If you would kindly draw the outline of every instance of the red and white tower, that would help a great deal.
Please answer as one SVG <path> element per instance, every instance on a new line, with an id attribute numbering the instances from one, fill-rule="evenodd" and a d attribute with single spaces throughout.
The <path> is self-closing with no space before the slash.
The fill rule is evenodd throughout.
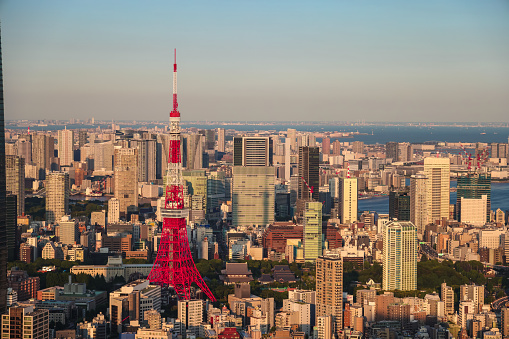
<path id="1" fill-rule="evenodd" d="M 191 255 L 186 228 L 186 218 L 188 214 L 188 210 L 184 208 L 181 152 L 180 117 L 177 99 L 177 74 L 176 53 L 175 49 L 175 59 L 173 77 L 173 108 L 170 114 L 170 137 L 169 154 L 166 178 L 165 208 L 162 212 L 163 220 L 163 225 L 160 243 L 156 259 L 148 278 L 151 283 L 162 285 L 172 286 L 175 290 L 179 299 L 191 300 L 190 288 L 194 282 L 212 301 L 216 300 L 197 270 Z"/>

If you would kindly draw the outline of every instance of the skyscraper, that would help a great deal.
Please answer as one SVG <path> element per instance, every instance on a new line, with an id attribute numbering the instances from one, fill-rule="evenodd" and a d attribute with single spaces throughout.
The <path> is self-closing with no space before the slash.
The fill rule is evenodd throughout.
<path id="1" fill-rule="evenodd" d="M 316 260 L 316 317 L 332 316 L 333 320 L 333 325 L 335 333 L 338 334 L 343 327 L 343 262 L 339 254 L 330 254 L 318 257 Z"/>
<path id="2" fill-rule="evenodd" d="M 304 214 L 304 258 L 306 261 L 313 262 L 322 254 L 322 202 L 306 202 Z"/>
<path id="3" fill-rule="evenodd" d="M 8 262 L 15 261 L 19 252 L 19 241 L 17 235 L 17 196 L 12 194 L 7 194 L 6 197 L 5 211 L 6 215 L 6 230 L 7 240 Z"/>
<path id="4" fill-rule="evenodd" d="M 274 221 L 275 197 L 275 168 L 271 166 L 234 166 L 233 169 L 232 223 L 236 226 L 266 225 Z"/>
<path id="5" fill-rule="evenodd" d="M 357 221 L 358 205 L 358 185 L 357 178 L 340 178 L 339 185 L 339 199 L 341 219 L 341 223 L 344 224 L 352 223 Z"/>
<path id="6" fill-rule="evenodd" d="M 399 144 L 396 142 L 387 142 L 386 145 L 386 158 L 390 158 L 394 162 L 398 161 L 398 154 Z"/>
<path id="7" fill-rule="evenodd" d="M 486 216 L 486 222 L 490 222 L 491 202 L 491 173 L 467 173 L 469 174 L 457 177 L 457 192 L 456 215 L 457 221 L 462 221 L 461 210 L 461 198 L 472 199 L 482 199 L 483 194 L 487 196 Z"/>
<path id="8" fill-rule="evenodd" d="M 296 148 L 297 143 L 296 138 L 296 129 L 289 129 L 291 128 L 287 129 L 287 138 L 289 139 L 290 145 L 292 151 L 295 152 L 297 151 L 297 146 Z"/>
<path id="9" fill-rule="evenodd" d="M 70 166 L 73 162 L 74 158 L 73 154 L 74 150 L 73 151 L 74 139 L 74 131 L 65 129 L 63 130 L 58 130 L 58 156 L 60 160 L 60 166 Z"/>
<path id="10" fill-rule="evenodd" d="M 188 135 L 183 136 L 185 140 L 183 147 L 186 151 L 184 154 L 185 162 L 185 166 L 187 170 L 199 169 L 203 169 L 203 158 L 205 139 L 204 135 L 198 134 L 192 134 Z"/>
<path id="11" fill-rule="evenodd" d="M 38 169 L 39 173 L 39 179 L 45 179 L 45 171 L 50 170 L 53 161 L 54 155 L 54 138 L 43 134 L 36 134 L 32 136 L 32 161 Z"/>
<path id="12" fill-rule="evenodd" d="M 410 181 L 410 221 L 416 226 L 418 235 L 423 235 L 425 227 L 428 223 L 426 191 L 426 176 L 421 173 L 417 173 L 416 175 L 412 175 Z"/>
<path id="13" fill-rule="evenodd" d="M 322 140 L 322 153 L 325 154 L 329 155 L 330 153 L 330 148 L 331 144 L 330 141 L 331 141 L 329 137 L 324 137 Z"/>
<path id="14" fill-rule="evenodd" d="M 299 147 L 299 180 L 298 199 L 309 201 L 311 199 L 315 200 L 319 199 L 319 147 L 306 147 Z M 307 186 L 313 189 L 313 193 L 311 197 L 310 190 Z"/>
<path id="15" fill-rule="evenodd" d="M 138 205 L 138 150 L 133 148 L 120 148 L 115 149 L 114 160 L 114 196 L 119 202 L 119 208 L 120 214 L 126 214 L 129 208 L 137 209 Z"/>
<path id="16" fill-rule="evenodd" d="M 69 208 L 69 174 L 62 172 L 50 172 L 46 178 L 46 222 L 50 223 L 59 222 L 63 216 L 67 215 Z"/>
<path id="17" fill-rule="evenodd" d="M 7 309 L 7 290 L 8 286 L 7 279 L 7 246 L 6 213 L 6 208 L 0 208 L 0 314 L 3 314 Z M 3 80 L 2 63 L 1 38 L 1 30 L 0 32 L 0 206 L 5 206 L 6 200 L 6 184 L 5 161 L 5 141 L 4 118 Z"/>
<path id="18" fill-rule="evenodd" d="M 427 178 L 426 182 L 427 218 L 427 222 L 434 222 L 442 218 L 449 218 L 450 190 L 450 162 L 449 158 L 441 158 L 429 157 L 424 159 L 424 174 Z"/>
<path id="19" fill-rule="evenodd" d="M 406 192 L 390 192 L 389 197 L 389 218 L 398 220 L 403 221 L 410 221 L 410 195 Z"/>
<path id="20" fill-rule="evenodd" d="M 218 152 L 225 152 L 225 129 L 223 128 L 218 128 L 218 132 L 217 130 L 218 135 L 217 148 Z"/>
<path id="21" fill-rule="evenodd" d="M 155 139 L 144 139 L 140 140 L 131 140 L 131 148 L 137 148 L 138 154 L 138 182 L 148 182 L 156 180 L 157 174 L 157 145 Z"/>
<path id="22" fill-rule="evenodd" d="M 415 226 L 410 222 L 391 221 L 385 226 L 383 234 L 383 284 L 382 288 L 387 291 L 396 290 L 401 290 L 405 291 L 417 289 L 417 256 L 418 252 L 417 245 L 417 234 Z"/>
<path id="23" fill-rule="evenodd" d="M 6 165 L 6 191 L 9 192 L 17 197 L 17 215 L 22 215 L 25 211 L 25 159 L 16 156 L 10 155 L 6 155 L 5 161 Z"/>
<path id="24" fill-rule="evenodd" d="M 234 166 L 272 166 L 273 162 L 272 158 L 273 148 L 272 138 L 268 137 L 234 137 Z"/>

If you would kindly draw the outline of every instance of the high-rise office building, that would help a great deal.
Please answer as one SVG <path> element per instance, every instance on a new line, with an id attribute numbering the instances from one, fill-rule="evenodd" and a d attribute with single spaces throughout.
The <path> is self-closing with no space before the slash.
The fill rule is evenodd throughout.
<path id="1" fill-rule="evenodd" d="M 218 128 L 217 132 L 218 134 L 217 148 L 218 152 L 225 152 L 225 129 L 223 128 Z"/>
<path id="2" fill-rule="evenodd" d="M 296 129 L 289 129 L 291 128 L 287 129 L 287 138 L 289 139 L 291 151 L 296 152 L 297 152 L 297 138 Z"/>
<path id="3" fill-rule="evenodd" d="M 330 255 L 321 256 L 316 259 L 316 315 L 317 319 L 324 316 L 332 316 L 334 332 L 338 335 L 343 327 L 343 261 L 339 254 L 328 254 Z"/>
<path id="4" fill-rule="evenodd" d="M 391 221 L 384 227 L 383 238 L 383 289 L 387 291 L 398 290 L 408 291 L 417 289 L 417 257 L 418 253 L 417 232 L 415 226 L 410 222 Z"/>
<path id="5" fill-rule="evenodd" d="M 339 140 L 335 140 L 332 144 L 332 154 L 335 155 L 340 155 L 341 153 L 341 142 Z"/>
<path id="6" fill-rule="evenodd" d="M 205 146 L 205 137 L 200 134 L 192 134 L 188 135 L 183 135 L 184 141 L 183 148 L 183 156 L 184 160 L 183 164 L 185 168 L 189 170 L 200 169 L 204 168 L 203 159 L 204 150 Z"/>
<path id="7" fill-rule="evenodd" d="M 399 143 L 397 142 L 387 142 L 386 145 L 386 158 L 390 158 L 394 162 L 398 161 L 398 157 Z"/>
<path id="8" fill-rule="evenodd" d="M 17 156 L 9 155 L 5 155 L 6 173 L 6 191 L 9 192 L 17 197 L 17 215 L 22 215 L 25 211 L 25 159 L 21 158 Z"/>
<path id="9" fill-rule="evenodd" d="M 426 183 L 427 179 L 425 175 L 421 173 L 417 173 L 416 175 L 412 175 L 410 181 L 410 221 L 415 225 L 417 229 L 418 235 L 423 235 L 425 226 L 428 224 L 426 188 Z"/>
<path id="10" fill-rule="evenodd" d="M 69 174 L 62 172 L 50 172 L 46 178 L 46 222 L 51 223 L 59 222 L 63 216 L 68 215 L 69 205 Z"/>
<path id="11" fill-rule="evenodd" d="M 485 222 L 490 222 L 491 202 L 491 174 L 487 173 L 467 173 L 469 174 L 457 177 L 457 192 L 456 215 L 457 221 L 462 221 L 461 210 L 461 198 L 472 199 L 482 199 L 483 195 L 487 197 Z"/>
<path id="12" fill-rule="evenodd" d="M 79 236 L 80 236 L 78 223 L 74 220 L 70 220 L 68 221 L 63 221 L 59 222 L 59 239 L 62 244 L 67 245 L 73 245 L 78 242 L 79 242 Z"/>
<path id="13" fill-rule="evenodd" d="M 36 134 L 32 136 L 32 161 L 38 169 L 39 173 L 39 179 L 45 179 L 45 171 L 51 170 L 51 165 L 53 161 L 54 155 L 54 147 L 55 143 L 53 137 L 42 134 Z"/>
<path id="14" fill-rule="evenodd" d="M 339 185 L 339 198 L 341 222 L 343 224 L 348 224 L 357 221 L 358 205 L 358 183 L 357 178 L 340 178 Z"/>
<path id="15" fill-rule="evenodd" d="M 298 199 L 307 201 L 312 200 L 318 201 L 319 197 L 319 147 L 306 147 L 299 147 L 299 178 Z M 309 187 L 313 189 L 312 197 L 308 188 Z"/>
<path id="16" fill-rule="evenodd" d="M 322 255 L 322 202 L 306 202 L 304 214 L 304 259 L 309 262 L 314 262 L 318 257 Z"/>
<path id="17" fill-rule="evenodd" d="M 352 151 L 355 153 L 364 153 L 364 142 L 360 141 L 354 141 L 352 144 Z"/>
<path id="18" fill-rule="evenodd" d="M 273 148 L 272 139 L 269 137 L 234 137 L 234 159 L 233 166 L 272 166 L 273 162 L 272 158 Z"/>
<path id="19" fill-rule="evenodd" d="M 389 197 L 389 218 L 398 220 L 403 221 L 410 221 L 410 208 L 411 204 L 410 200 L 410 196 L 408 192 L 390 192 Z"/>
<path id="20" fill-rule="evenodd" d="M 204 142 L 205 150 L 213 150 L 215 145 L 215 130 L 211 129 L 206 129 L 208 130 L 200 130 L 200 134 L 204 136 Z"/>
<path id="21" fill-rule="evenodd" d="M 78 146 L 80 150 L 87 142 L 88 136 L 88 134 L 86 130 L 79 130 L 78 133 Z"/>
<path id="22" fill-rule="evenodd" d="M 74 160 L 74 152 L 73 148 L 74 144 L 74 131 L 65 129 L 63 130 L 58 130 L 58 156 L 60 160 L 60 166 L 71 166 Z"/>
<path id="23" fill-rule="evenodd" d="M 19 253 L 19 246 L 20 238 L 18 238 L 17 225 L 17 195 L 7 194 L 6 197 L 6 202 L 4 206 L 5 210 L 6 220 L 6 236 L 7 242 L 8 262 L 15 261 L 18 256 L 17 253 Z"/>
<path id="24" fill-rule="evenodd" d="M 119 202 L 119 210 L 121 215 L 127 213 L 128 208 L 137 209 L 138 205 L 138 150 L 133 148 L 116 148 L 114 155 L 114 196 Z"/>
<path id="25" fill-rule="evenodd" d="M 157 176 L 157 144 L 155 139 L 145 139 L 141 140 L 132 140 L 130 146 L 137 149 L 138 153 L 138 182 L 148 182 L 156 180 Z"/>
<path id="26" fill-rule="evenodd" d="M 266 225 L 274 221 L 275 197 L 275 171 L 274 167 L 268 166 L 234 166 L 233 171 L 232 222 L 236 226 Z"/>
<path id="27" fill-rule="evenodd" d="M 20 158 L 24 158 L 25 160 L 25 164 L 29 164 L 32 163 L 32 146 L 31 135 L 20 135 L 17 140 L 16 143 L 17 154 Z"/>
<path id="28" fill-rule="evenodd" d="M 434 222 L 443 218 L 449 218 L 450 192 L 450 158 L 442 158 L 428 157 L 424 159 L 424 174 L 427 178 L 426 182 L 427 218 L 427 222 Z"/>
<path id="29" fill-rule="evenodd" d="M 111 198 L 108 202 L 108 223 L 115 223 L 120 221 L 120 202 L 119 200 L 115 198 Z"/>
<path id="30" fill-rule="evenodd" d="M 326 154 L 329 155 L 330 153 L 330 151 L 331 141 L 329 137 L 324 137 L 322 140 L 322 154 Z"/>

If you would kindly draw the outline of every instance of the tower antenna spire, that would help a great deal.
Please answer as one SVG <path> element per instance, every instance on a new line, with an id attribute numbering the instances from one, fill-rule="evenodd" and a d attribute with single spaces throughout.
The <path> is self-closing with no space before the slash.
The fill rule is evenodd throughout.
<path id="1" fill-rule="evenodd" d="M 148 278 L 151 283 L 161 285 L 172 286 L 180 300 L 188 300 L 192 299 L 191 286 L 194 282 L 210 300 L 215 301 L 214 296 L 200 275 L 196 267 L 191 254 L 187 235 L 186 222 L 188 211 L 184 206 L 184 184 L 182 173 L 181 140 L 180 115 L 177 100 L 177 75 L 176 52 L 175 48 L 174 54 L 173 89 L 173 107 L 169 119 L 170 124 L 169 129 L 170 133 L 169 140 L 169 152 L 167 168 L 165 179 L 165 201 L 161 213 L 163 217 L 163 224 L 161 238 L 156 259 Z"/>

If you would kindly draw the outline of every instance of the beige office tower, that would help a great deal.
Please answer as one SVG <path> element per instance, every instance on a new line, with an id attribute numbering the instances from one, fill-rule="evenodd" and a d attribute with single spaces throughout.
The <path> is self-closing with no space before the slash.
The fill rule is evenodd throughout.
<path id="1" fill-rule="evenodd" d="M 385 226 L 383 232 L 383 284 L 382 288 L 387 291 L 397 290 L 408 291 L 417 289 L 417 257 L 418 253 L 417 232 L 415 226 L 410 222 L 391 221 Z"/>
<path id="2" fill-rule="evenodd" d="M 322 253 L 322 208 L 323 206 L 321 202 L 306 202 L 304 214 L 304 255 L 305 261 L 310 262 L 314 262 Z"/>
<path id="3" fill-rule="evenodd" d="M 233 172 L 232 220 L 233 225 L 238 226 L 267 225 L 274 221 L 275 187 L 275 168 L 270 166 L 233 166 Z"/>
<path id="4" fill-rule="evenodd" d="M 218 128 L 218 132 L 217 151 L 220 152 L 225 152 L 225 129 L 223 128 Z"/>
<path id="5" fill-rule="evenodd" d="M 348 224 L 357 221 L 358 205 L 358 185 L 357 178 L 341 178 L 339 185 L 339 198 L 341 218 L 341 224 Z"/>
<path id="6" fill-rule="evenodd" d="M 331 254 L 318 257 L 316 261 L 316 314 L 317 320 L 325 316 L 332 316 L 333 329 L 338 336 L 343 326 L 343 261 L 339 254 Z"/>
<path id="7" fill-rule="evenodd" d="M 179 300 L 178 303 L 178 315 L 180 320 L 186 327 L 189 334 L 191 333 L 198 337 L 199 334 L 199 328 L 203 321 L 203 316 L 204 300 Z"/>
<path id="8" fill-rule="evenodd" d="M 58 131 L 58 156 L 60 160 L 60 166 L 71 166 L 74 159 L 73 154 L 74 136 L 74 132 L 70 130 L 65 129 Z"/>
<path id="9" fill-rule="evenodd" d="M 410 221 L 416 226 L 418 235 L 420 236 L 424 233 L 425 227 L 428 223 L 427 217 L 427 213 L 426 184 L 426 176 L 421 173 L 417 173 L 416 175 L 412 175 L 410 181 Z"/>
<path id="10" fill-rule="evenodd" d="M 473 285 L 460 285 L 460 301 L 469 301 L 467 300 L 473 301 L 476 311 L 475 313 L 480 313 L 484 304 L 484 290 L 485 292 L 484 286 L 480 286 L 471 284 Z"/>
<path id="11" fill-rule="evenodd" d="M 296 129 L 287 129 L 287 139 L 289 139 L 290 143 L 290 147 L 293 152 L 297 152 L 297 136 L 296 132 L 297 133 Z"/>
<path id="12" fill-rule="evenodd" d="M 449 218 L 450 192 L 450 158 L 441 158 L 429 157 L 424 159 L 424 174 L 427 178 L 426 184 L 427 210 L 427 214 L 428 222 L 434 222 L 442 218 Z"/>
<path id="13" fill-rule="evenodd" d="M 6 191 L 9 192 L 17 197 L 17 215 L 19 216 L 25 213 L 25 159 L 12 155 L 6 155 L 5 159 L 6 161 Z"/>
<path id="14" fill-rule="evenodd" d="M 69 203 L 69 174 L 62 172 L 52 172 L 47 175 L 45 187 L 46 187 L 46 223 L 52 223 L 59 222 L 63 216 L 68 215 Z"/>
<path id="15" fill-rule="evenodd" d="M 445 282 L 441 284 L 441 299 L 444 303 L 444 313 L 447 315 L 454 314 L 454 292 L 453 288 L 449 286 L 445 283 Z"/>
<path id="16" fill-rule="evenodd" d="M 108 202 L 108 214 L 107 219 L 108 217 L 108 223 L 115 223 L 120 221 L 120 202 L 119 200 L 115 198 L 111 198 Z"/>
<path id="17" fill-rule="evenodd" d="M 138 205 L 138 154 L 137 149 L 131 148 L 116 148 L 114 155 L 114 196 L 119 202 L 119 214 L 127 214 L 128 208 L 137 209 Z"/>
<path id="18" fill-rule="evenodd" d="M 77 221 L 73 220 L 68 220 L 70 221 L 65 221 L 59 222 L 59 231 L 60 229 L 59 238 L 60 242 L 65 245 L 73 245 L 77 242 L 79 242 L 80 233 L 79 232 L 79 226 Z"/>

